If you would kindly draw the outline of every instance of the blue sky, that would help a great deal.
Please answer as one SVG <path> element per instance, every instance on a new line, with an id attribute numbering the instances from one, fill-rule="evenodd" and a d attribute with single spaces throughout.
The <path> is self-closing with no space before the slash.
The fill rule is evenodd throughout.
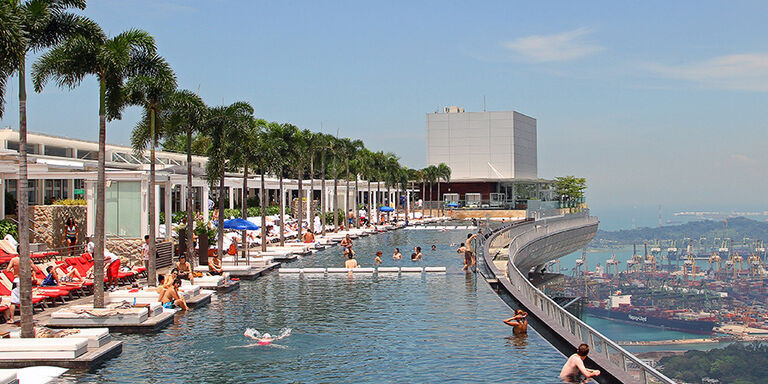
<path id="1" fill-rule="evenodd" d="M 203 0 L 93 0 L 84 13 L 97 20 L 110 35 L 131 28 L 145 29 L 156 37 L 160 51 L 176 69 L 181 87 L 198 91 L 210 105 L 246 100 L 252 103 L 258 116 L 314 129 L 363 139 L 370 148 L 395 152 L 412 168 L 425 164 L 425 114 L 443 105 L 460 105 L 469 110 L 482 110 L 485 95 L 488 110 L 517 110 L 538 119 L 539 176 L 549 178 L 570 173 L 588 178 L 590 203 L 598 210 L 643 206 L 676 209 L 765 209 L 768 180 L 764 169 L 768 162 L 768 25 L 765 21 L 768 3 L 743 1 L 549 2 L 314 2 L 283 2 Z M 95 80 L 91 78 L 74 91 L 58 89 L 50 83 L 42 94 L 29 94 L 29 125 L 30 131 L 97 139 L 97 96 Z M 139 110 L 131 109 L 118 121 L 108 125 L 108 141 L 126 144 Z M 10 96 L 2 126 L 17 126 L 17 101 Z M 12 82 L 8 92 L 15 96 L 17 86 Z"/>

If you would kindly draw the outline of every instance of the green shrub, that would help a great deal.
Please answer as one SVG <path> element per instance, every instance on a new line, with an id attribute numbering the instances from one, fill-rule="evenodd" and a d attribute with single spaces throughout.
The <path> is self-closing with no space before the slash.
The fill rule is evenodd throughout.
<path id="1" fill-rule="evenodd" d="M 61 200 L 57 200 L 53 201 L 51 205 L 57 205 L 76 206 L 83 206 L 87 205 L 87 203 L 85 199 L 59 199 Z"/>
<path id="2" fill-rule="evenodd" d="M 18 229 L 17 225 L 13 222 L 9 220 L 3 219 L 5 220 L 0 220 L 0 239 L 5 237 L 7 233 L 10 234 L 16 239 L 18 239 Z"/>

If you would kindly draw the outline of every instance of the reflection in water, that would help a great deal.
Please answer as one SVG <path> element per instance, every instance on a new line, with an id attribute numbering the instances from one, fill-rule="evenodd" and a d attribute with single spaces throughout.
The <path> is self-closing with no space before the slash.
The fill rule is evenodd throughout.
<path id="1" fill-rule="evenodd" d="M 517 334 L 510 336 L 506 337 L 506 345 L 510 345 L 517 349 L 525 349 L 528 345 L 528 337 L 527 332 L 523 334 Z"/>

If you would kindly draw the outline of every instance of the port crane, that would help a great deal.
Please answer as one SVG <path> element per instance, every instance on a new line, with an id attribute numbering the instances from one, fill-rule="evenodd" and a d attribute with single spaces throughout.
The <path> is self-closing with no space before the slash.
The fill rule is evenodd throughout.
<path id="1" fill-rule="evenodd" d="M 753 253 L 748 259 L 749 266 L 750 276 L 754 277 L 756 275 L 761 274 L 762 266 L 760 260 L 760 259 L 757 255 Z"/>
<path id="2" fill-rule="evenodd" d="M 647 242 L 644 242 L 644 254 L 645 252 L 643 263 L 643 270 L 646 272 L 654 273 L 656 269 L 656 259 L 652 250 L 650 254 L 648 251 L 648 246 Z M 659 251 L 660 253 L 660 248 Z"/>
<path id="3" fill-rule="evenodd" d="M 721 274 L 722 266 L 722 260 L 721 256 L 714 252 L 713 252 L 711 256 L 709 258 L 710 269 L 714 271 L 715 271 L 716 276 Z M 715 263 L 717 265 L 717 269 L 716 270 L 712 267 Z"/>
<path id="4" fill-rule="evenodd" d="M 613 276 L 618 276 L 619 272 L 619 265 L 622 261 L 617 260 L 615 254 L 612 254 L 611 258 L 606 261 L 606 272 L 610 274 L 612 269 L 613 271 Z"/>
<path id="5" fill-rule="evenodd" d="M 636 244 L 633 244 L 633 254 L 630 260 L 627 261 L 627 272 L 634 272 L 636 267 L 641 263 L 641 261 L 636 249 Z"/>

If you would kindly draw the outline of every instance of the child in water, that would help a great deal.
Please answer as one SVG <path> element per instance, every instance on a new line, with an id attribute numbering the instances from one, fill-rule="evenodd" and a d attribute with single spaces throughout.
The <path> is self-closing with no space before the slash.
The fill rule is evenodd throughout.
<path id="1" fill-rule="evenodd" d="M 374 262 L 376 265 L 380 265 L 382 262 L 381 256 L 384 254 L 380 251 L 377 251 L 376 254 Z"/>

